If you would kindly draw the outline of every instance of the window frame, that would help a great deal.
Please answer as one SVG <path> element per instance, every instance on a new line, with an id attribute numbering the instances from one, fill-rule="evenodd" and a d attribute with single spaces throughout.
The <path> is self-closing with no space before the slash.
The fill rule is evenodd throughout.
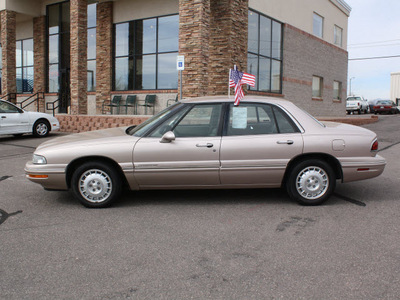
<path id="1" fill-rule="evenodd" d="M 275 125 L 277 132 L 275 133 L 270 133 L 252 134 L 255 135 L 268 135 L 295 134 L 303 132 L 296 123 L 288 113 L 283 109 L 279 106 L 271 103 L 253 102 L 244 102 L 241 104 L 250 105 L 254 105 L 255 107 L 260 106 L 270 106 L 274 120 L 270 120 L 275 123 Z M 226 103 L 225 109 L 224 118 L 225 119 L 221 121 L 224 125 L 222 135 L 224 137 L 247 136 L 252 136 L 247 134 L 241 135 L 228 135 L 228 131 L 230 120 L 230 115 L 231 107 L 233 110 L 234 104 L 229 102 L 230 103 Z M 279 111 L 290 124 L 293 128 L 295 132 L 289 133 L 281 133 L 276 116 L 275 111 Z"/>
<path id="2" fill-rule="evenodd" d="M 342 47 L 343 45 L 343 28 L 335 24 L 334 27 L 334 44 L 337 46 Z M 340 40 L 338 42 L 337 40 L 340 36 Z M 337 34 L 339 31 L 340 35 Z"/>
<path id="3" fill-rule="evenodd" d="M 29 94 L 33 93 L 34 89 L 34 45 L 33 36 L 32 38 L 28 38 L 24 39 L 16 40 L 16 46 L 19 42 L 21 45 L 20 52 L 21 50 L 20 57 L 21 65 L 19 66 L 16 65 L 16 83 L 17 93 L 20 94 Z M 25 64 L 24 55 L 24 42 L 26 42 L 27 41 L 32 41 L 32 63 L 31 65 Z M 32 70 L 32 88 L 31 90 L 25 89 L 24 81 L 25 75 L 25 70 L 29 68 L 33 69 Z M 21 70 L 21 82 L 22 90 L 18 90 L 18 84 L 17 79 L 18 70 Z M 17 50 L 17 46 L 16 49 L 16 61 L 18 61 Z"/>
<path id="4" fill-rule="evenodd" d="M 178 72 L 176 69 L 176 79 L 177 77 L 176 87 L 168 88 L 159 88 L 159 56 L 166 54 L 179 54 L 179 27 L 178 30 L 178 47 L 176 51 L 169 51 L 159 52 L 159 19 L 166 17 L 177 16 L 178 18 L 178 27 L 179 25 L 179 14 L 169 14 L 158 16 L 115 23 L 113 25 L 113 39 L 112 62 L 112 91 L 122 91 L 161 90 L 176 90 L 178 87 Z M 152 19 L 156 20 L 156 47 L 155 52 L 147 53 L 137 53 L 136 48 L 137 23 Z M 137 89 L 135 88 L 137 68 L 137 57 L 144 57 L 146 56 L 155 56 L 155 71 L 154 75 L 155 79 L 154 88 L 147 88 Z M 128 76 L 127 89 L 116 89 L 116 60 L 122 58 L 128 58 Z M 128 24 L 128 53 L 123 55 L 116 55 L 116 30 L 117 26 L 123 24 Z M 130 67 L 131 63 L 133 67 Z"/>
<path id="5" fill-rule="evenodd" d="M 312 78 L 312 98 L 322 99 L 323 97 L 323 77 L 315 75 L 313 75 Z M 314 80 L 315 78 L 318 79 L 319 85 L 319 91 L 318 95 L 315 95 L 314 92 Z"/>
<path id="6" fill-rule="evenodd" d="M 247 72 L 252 74 L 256 76 L 256 87 L 249 86 L 249 90 L 253 91 L 257 91 L 270 93 L 277 94 L 282 94 L 283 62 L 283 23 L 260 12 L 253 9 L 248 9 L 248 19 L 250 13 L 255 13 L 258 18 L 257 38 L 258 40 L 257 53 L 252 51 L 247 50 L 247 61 L 248 67 Z M 270 52 L 269 56 L 261 53 L 260 45 L 261 43 L 261 17 L 268 19 L 271 25 L 269 44 L 270 42 Z M 260 62 L 262 59 L 269 63 L 269 88 L 261 90 L 260 87 Z M 273 49 L 274 37 L 274 23 L 280 24 L 280 45 L 279 58 L 274 57 Z M 274 90 L 273 87 L 274 80 L 273 79 L 274 62 L 280 64 L 279 69 L 279 90 Z M 249 70 L 249 56 L 255 56 L 257 60 L 256 72 Z"/>
<path id="7" fill-rule="evenodd" d="M 324 17 L 319 14 L 315 12 L 313 12 L 313 35 L 322 39 L 324 38 Z M 316 34 L 315 26 L 319 24 L 316 24 L 316 20 L 315 17 L 319 18 L 320 21 L 321 19 L 321 26 L 318 26 L 321 32 L 321 34 L 320 36 L 317 32 Z"/>
<path id="8" fill-rule="evenodd" d="M 333 99 L 336 100 L 342 100 L 341 95 L 342 86 L 342 82 L 335 80 L 333 82 Z M 337 93 L 336 92 L 335 86 L 336 82 L 338 84 Z"/>

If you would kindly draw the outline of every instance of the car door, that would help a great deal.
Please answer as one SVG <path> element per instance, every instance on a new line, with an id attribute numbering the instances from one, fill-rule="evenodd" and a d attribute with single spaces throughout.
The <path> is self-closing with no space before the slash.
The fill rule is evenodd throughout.
<path id="1" fill-rule="evenodd" d="M 29 115 L 22 110 L 18 108 L 12 104 L 4 101 L 0 101 L 0 134 L 10 134 L 25 133 L 30 131 Z"/>
<path id="2" fill-rule="evenodd" d="M 231 186 L 242 186 L 277 187 L 281 184 L 288 162 L 303 151 L 303 141 L 301 131 L 284 111 L 276 106 L 266 104 L 249 103 L 242 104 L 238 107 L 230 106 L 229 118 L 227 118 L 226 129 L 221 144 L 221 181 L 222 185 Z"/>
<path id="3" fill-rule="evenodd" d="M 134 173 L 135 178 L 141 188 L 166 188 L 170 187 L 179 188 L 200 187 L 198 186 L 210 187 L 220 185 L 219 174 L 220 164 L 219 160 L 221 137 L 221 127 L 222 103 L 214 104 L 198 104 L 191 106 L 187 106 L 178 113 L 168 119 L 146 136 L 141 138 L 136 144 L 133 151 Z M 167 140 L 162 138 L 166 134 L 173 137 Z"/>

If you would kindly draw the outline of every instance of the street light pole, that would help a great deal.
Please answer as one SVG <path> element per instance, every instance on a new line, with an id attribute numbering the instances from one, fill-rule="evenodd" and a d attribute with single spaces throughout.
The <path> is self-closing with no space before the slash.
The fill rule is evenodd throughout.
<path id="1" fill-rule="evenodd" d="M 350 81 L 349 84 L 349 96 L 353 95 L 352 94 L 351 91 L 351 85 L 352 79 L 355 79 L 355 77 L 351 77 L 349 81 Z"/>

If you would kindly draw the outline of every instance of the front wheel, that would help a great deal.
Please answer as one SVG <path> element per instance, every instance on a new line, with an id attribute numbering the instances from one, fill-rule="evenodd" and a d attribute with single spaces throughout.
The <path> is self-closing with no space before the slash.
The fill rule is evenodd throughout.
<path id="1" fill-rule="evenodd" d="M 319 205 L 326 201 L 334 191 L 336 183 L 336 178 L 331 166 L 324 161 L 315 159 L 303 161 L 294 166 L 294 167 L 290 172 L 290 174 L 286 183 L 287 192 L 292 199 L 304 205 Z"/>
<path id="2" fill-rule="evenodd" d="M 34 136 L 39 137 L 47 137 L 50 131 L 50 126 L 47 120 L 37 120 L 33 127 L 33 132 Z"/>
<path id="3" fill-rule="evenodd" d="M 73 195 L 85 206 L 91 208 L 101 208 L 110 206 L 120 196 L 122 189 L 121 179 L 119 174 L 113 167 L 108 164 L 100 162 L 87 162 L 76 169 L 72 176 L 71 184 Z"/>

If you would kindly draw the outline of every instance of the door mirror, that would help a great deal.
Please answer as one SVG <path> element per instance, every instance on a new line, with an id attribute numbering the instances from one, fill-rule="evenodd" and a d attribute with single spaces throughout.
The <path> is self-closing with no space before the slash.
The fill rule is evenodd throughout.
<path id="1" fill-rule="evenodd" d="M 175 134 L 171 131 L 169 131 L 165 133 L 162 137 L 160 141 L 160 143 L 169 143 L 175 140 Z"/>

